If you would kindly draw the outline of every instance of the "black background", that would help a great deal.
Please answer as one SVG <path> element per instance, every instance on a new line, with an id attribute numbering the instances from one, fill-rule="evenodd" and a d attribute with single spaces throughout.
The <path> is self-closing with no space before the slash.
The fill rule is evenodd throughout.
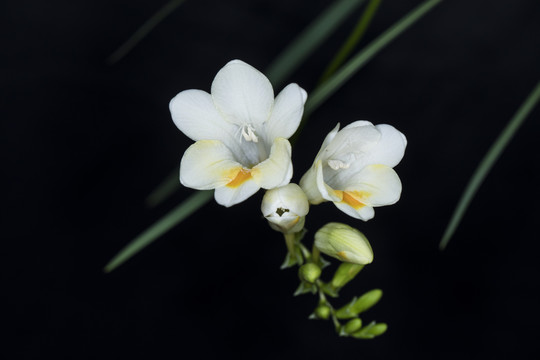
<path id="1" fill-rule="evenodd" d="M 286 249 L 279 233 L 270 230 L 258 211 L 262 192 L 229 210 L 212 202 L 113 273 L 104 275 L 102 268 L 119 249 L 192 192 L 184 188 L 155 210 L 145 207 L 143 198 L 175 168 L 191 141 L 176 129 L 169 116 L 168 101 L 179 91 L 190 88 L 208 90 L 215 73 L 229 60 L 239 58 L 263 71 L 277 55 L 331 1 L 187 1 L 120 62 L 110 67 L 104 60 L 166 1 L 6 1 L 0 4 L 1 70 L 1 145 L 3 189 L 2 214 L 2 326 L 5 330 L 0 351 L 5 359 L 69 358 L 74 359 L 179 358 L 222 358 L 228 356 L 250 359 L 346 358 L 392 359 L 404 356 L 425 359 L 462 359 L 506 356 L 531 358 L 538 354 L 539 289 L 538 240 L 538 160 L 539 109 L 529 117 L 480 189 L 447 251 L 439 252 L 437 244 L 468 178 L 493 141 L 540 78 L 540 1 L 445 1 L 373 59 L 315 113 L 293 149 L 294 181 L 308 168 L 325 134 L 339 122 L 344 125 L 359 119 L 392 124 L 408 136 L 409 144 L 404 159 L 396 169 L 403 183 L 402 199 L 394 206 L 376 209 L 376 217 L 367 223 L 348 218 L 329 203 L 312 207 L 306 225 L 311 234 L 327 221 L 341 221 L 360 228 L 371 241 L 376 258 L 343 293 L 336 305 L 377 286 L 385 291 L 382 301 L 363 318 L 389 323 L 388 333 L 372 342 L 336 337 L 330 323 L 306 319 L 316 304 L 315 296 L 292 297 L 298 282 L 295 270 L 279 270 Z M 361 13 L 357 11 L 291 78 L 309 92 Z M 367 43 L 420 2 L 384 0 L 362 44 Z"/>

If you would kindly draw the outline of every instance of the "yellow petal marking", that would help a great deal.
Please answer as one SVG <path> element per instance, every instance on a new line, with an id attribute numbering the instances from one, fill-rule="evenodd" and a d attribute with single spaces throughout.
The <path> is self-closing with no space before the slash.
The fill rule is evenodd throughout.
<path id="1" fill-rule="evenodd" d="M 343 191 L 342 194 L 343 194 L 342 201 L 343 202 L 347 204 L 356 210 L 357 210 L 367 205 L 363 202 L 363 201 L 367 200 L 371 195 L 372 194 L 366 191 Z"/>
<path id="2" fill-rule="evenodd" d="M 240 168 L 233 180 L 226 184 L 227 187 L 233 188 L 237 188 L 252 177 L 251 175 L 251 171 L 250 169 Z"/>

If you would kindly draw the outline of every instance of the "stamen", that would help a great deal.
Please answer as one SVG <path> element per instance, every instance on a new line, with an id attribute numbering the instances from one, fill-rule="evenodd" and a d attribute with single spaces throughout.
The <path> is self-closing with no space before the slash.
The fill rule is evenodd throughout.
<path id="1" fill-rule="evenodd" d="M 251 124 L 246 124 L 242 126 L 241 134 L 244 139 L 249 142 L 250 141 L 254 141 L 252 142 L 256 143 L 258 142 L 258 138 L 255 133 L 254 130 L 255 130 Z M 247 132 L 246 130 L 247 128 Z"/>
<path id="2" fill-rule="evenodd" d="M 343 162 L 339 160 L 335 160 L 331 159 L 333 160 L 328 160 L 328 165 L 334 170 L 345 169 L 349 168 L 350 164 L 348 163 L 343 163 Z"/>

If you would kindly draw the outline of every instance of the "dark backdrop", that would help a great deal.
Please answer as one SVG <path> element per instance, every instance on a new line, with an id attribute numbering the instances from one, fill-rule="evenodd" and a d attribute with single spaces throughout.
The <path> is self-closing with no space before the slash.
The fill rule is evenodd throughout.
<path id="1" fill-rule="evenodd" d="M 475 166 L 540 77 L 540 2 L 531 0 L 445 1 L 378 55 L 313 115 L 293 151 L 296 181 L 309 166 L 325 135 L 338 121 L 344 125 L 359 119 L 392 124 L 407 135 L 409 143 L 403 162 L 396 168 L 403 182 L 402 200 L 395 206 L 376 209 L 376 217 L 367 224 L 345 216 L 329 203 L 313 207 L 306 225 L 311 234 L 326 221 L 342 221 L 360 228 L 371 241 L 376 258 L 345 291 L 340 302 L 377 286 L 384 290 L 383 300 L 364 317 L 389 323 L 388 333 L 373 342 L 336 337 L 330 323 L 306 319 L 317 302 L 314 296 L 292 297 L 297 284 L 296 271 L 278 269 L 286 252 L 281 236 L 267 227 L 258 210 L 262 192 L 229 210 L 212 202 L 113 273 L 105 275 L 101 268 L 126 243 L 192 192 L 184 188 L 155 210 L 144 207 L 144 197 L 176 167 L 190 140 L 177 130 L 170 118 L 168 102 L 178 91 L 192 88 L 208 90 L 215 73 L 228 61 L 237 57 L 262 70 L 331 1 L 187 1 L 114 67 L 106 64 L 105 58 L 166 1 L 58 1 L 6 0 L 0 4 L 2 177 L 4 181 L 2 208 L 2 326 L 5 330 L 0 351 L 6 359 L 68 358 L 72 359 L 181 358 L 222 358 L 228 356 L 250 359 L 346 358 L 393 359 L 407 355 L 419 359 L 468 359 L 502 355 L 527 358 L 537 355 L 538 294 L 538 160 L 539 110 L 534 111 L 491 172 L 446 251 L 439 252 L 437 245 L 455 204 Z M 289 79 L 311 92 L 319 76 L 360 15 L 356 13 Z M 363 45 L 421 1 L 383 1 Z"/>

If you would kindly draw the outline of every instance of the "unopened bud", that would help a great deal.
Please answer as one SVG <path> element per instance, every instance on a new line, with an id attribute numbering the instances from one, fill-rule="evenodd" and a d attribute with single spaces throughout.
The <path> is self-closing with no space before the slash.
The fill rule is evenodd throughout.
<path id="1" fill-rule="evenodd" d="M 286 234 L 299 232 L 304 228 L 305 218 L 309 210 L 309 204 L 306 195 L 298 185 L 293 182 L 281 187 L 269 190 L 264 195 L 261 206 L 261 210 L 265 218 L 269 221 L 269 225 L 275 230 L 279 231 Z"/>
<path id="2" fill-rule="evenodd" d="M 315 309 L 314 314 L 316 318 L 325 320 L 329 318 L 331 313 L 330 308 L 326 305 L 321 304 Z"/>
<path id="3" fill-rule="evenodd" d="M 356 318 L 349 321 L 344 325 L 343 330 L 346 334 L 351 334 L 357 331 L 361 328 L 362 324 L 362 322 L 360 318 Z"/>
<path id="4" fill-rule="evenodd" d="M 356 275 L 363 269 L 364 265 L 361 265 L 349 263 L 342 263 L 338 268 L 335 273 L 330 284 L 333 288 L 338 289 L 344 286 L 350 281 L 355 278 Z"/>
<path id="5" fill-rule="evenodd" d="M 367 239 L 360 231 L 345 224 L 332 222 L 327 224 L 317 231 L 315 235 L 315 246 L 323 253 L 345 262 L 363 265 L 373 262 L 373 251 Z"/>
<path id="6" fill-rule="evenodd" d="M 352 335 L 353 337 L 361 339 L 371 339 L 377 336 L 384 334 L 387 330 L 388 327 L 386 323 L 377 323 L 373 322 L 368 325 Z"/>
<path id="7" fill-rule="evenodd" d="M 320 267 L 313 263 L 309 263 L 302 265 L 299 269 L 299 275 L 300 279 L 309 283 L 314 283 L 320 276 L 321 275 L 321 271 Z"/>
<path id="8" fill-rule="evenodd" d="M 351 312 L 356 315 L 366 311 L 378 303 L 382 296 L 383 295 L 382 290 L 378 289 L 374 289 L 368 292 L 367 292 L 358 298 L 351 307 Z"/>

